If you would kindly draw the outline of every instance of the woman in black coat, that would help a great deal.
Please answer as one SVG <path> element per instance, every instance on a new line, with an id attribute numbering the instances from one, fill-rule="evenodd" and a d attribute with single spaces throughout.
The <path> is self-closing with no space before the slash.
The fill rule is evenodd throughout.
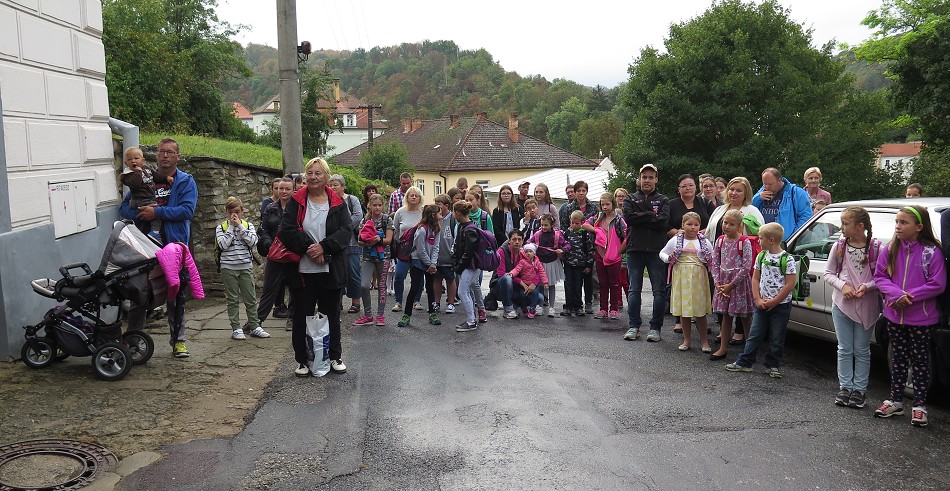
<path id="1" fill-rule="evenodd" d="M 493 233 L 496 239 L 496 243 L 500 245 L 504 243 L 510 231 L 516 229 L 520 229 L 523 216 L 523 212 L 521 208 L 518 204 L 512 189 L 509 185 L 505 185 L 500 189 L 497 201 L 497 205 L 492 214 Z"/>
<path id="2" fill-rule="evenodd" d="M 329 348 L 330 370 L 336 373 L 345 373 L 346 367 L 342 361 L 340 322 L 342 294 L 346 284 L 346 253 L 354 230 L 349 211 L 341 197 L 327 186 L 330 175 L 329 165 L 322 158 L 314 158 L 308 162 L 305 168 L 305 186 L 294 193 L 284 212 L 278 236 L 287 249 L 302 256 L 299 263 L 288 263 L 286 267 L 294 310 L 293 315 L 292 344 L 299 367 L 295 371 L 296 376 L 310 376 L 310 370 L 307 366 L 306 318 L 314 315 L 316 308 L 327 317 L 329 324 Z"/>

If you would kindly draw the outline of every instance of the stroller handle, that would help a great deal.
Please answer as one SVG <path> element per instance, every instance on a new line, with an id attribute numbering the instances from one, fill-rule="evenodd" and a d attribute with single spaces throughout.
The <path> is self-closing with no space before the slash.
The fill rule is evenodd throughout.
<path id="1" fill-rule="evenodd" d="M 82 269 L 86 275 L 91 275 L 93 272 L 89 266 L 85 263 L 73 263 L 62 266 L 59 271 L 64 278 L 72 279 L 68 271 L 75 269 Z"/>

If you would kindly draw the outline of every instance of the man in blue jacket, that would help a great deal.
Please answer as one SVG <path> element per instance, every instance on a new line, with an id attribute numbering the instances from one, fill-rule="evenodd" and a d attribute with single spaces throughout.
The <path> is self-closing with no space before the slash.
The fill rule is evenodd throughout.
<path id="1" fill-rule="evenodd" d="M 811 201 L 807 191 L 791 182 L 782 176 L 779 170 L 775 168 L 766 168 L 762 174 L 763 185 L 752 199 L 752 204 L 760 210 L 766 223 L 776 222 L 783 226 L 785 233 L 782 240 L 786 240 L 812 216 Z"/>
<path id="2" fill-rule="evenodd" d="M 131 209 L 130 204 L 131 193 L 127 193 L 119 209 L 122 218 L 150 221 L 156 219 L 162 220 L 161 237 L 163 243 L 179 242 L 190 246 L 190 221 L 194 215 L 198 193 L 194 178 L 189 174 L 176 168 L 180 157 L 178 143 L 170 138 L 165 138 L 160 141 L 156 154 L 158 165 L 155 181 L 155 194 L 156 204 Z M 174 356 L 178 358 L 185 358 L 190 355 L 185 345 L 184 313 L 185 293 L 186 288 L 182 288 L 174 300 L 167 303 L 170 338 Z M 144 329 L 146 309 L 136 307 L 129 311 L 129 329 Z M 183 269 L 181 280 L 183 285 L 188 284 L 188 273 Z"/>

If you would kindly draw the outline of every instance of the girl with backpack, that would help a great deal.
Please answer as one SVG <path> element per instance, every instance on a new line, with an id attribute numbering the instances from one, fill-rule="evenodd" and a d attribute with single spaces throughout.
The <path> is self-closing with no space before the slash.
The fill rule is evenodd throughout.
<path id="1" fill-rule="evenodd" d="M 720 345 L 718 350 L 708 358 L 713 361 L 724 359 L 728 354 L 729 339 L 734 318 L 743 319 L 744 339 L 748 337 L 754 305 L 750 271 L 755 260 L 755 256 L 750 239 L 741 236 L 743 213 L 739 210 L 729 210 L 722 216 L 721 227 L 724 233 L 716 239 L 710 266 L 714 283 L 713 304 L 713 311 L 722 315 L 722 326 L 720 332 Z"/>
<path id="2" fill-rule="evenodd" d="M 374 321 L 372 306 L 371 289 L 374 282 L 378 285 L 377 292 L 377 314 L 375 318 L 375 326 L 385 326 L 384 310 L 386 305 L 387 295 L 385 287 L 390 266 L 389 247 L 393 239 L 393 229 L 390 217 L 382 211 L 385 205 L 383 196 L 379 194 L 373 194 L 367 201 L 367 212 L 363 222 L 359 225 L 360 229 L 358 243 L 362 248 L 361 267 L 361 290 L 363 313 L 352 325 L 356 326 L 373 325 Z"/>
<path id="3" fill-rule="evenodd" d="M 671 237 L 666 245 L 659 253 L 659 258 L 670 265 L 671 287 L 670 308 L 672 315 L 678 317 L 683 327 L 683 343 L 677 348 L 681 351 L 690 351 L 692 326 L 690 319 L 695 316 L 703 353 L 712 352 L 708 342 L 707 325 L 707 316 L 711 310 L 711 302 L 708 284 L 708 272 L 707 267 L 712 257 L 712 244 L 700 233 L 701 225 L 701 216 L 694 212 L 688 212 L 683 215 L 681 224 L 683 232 Z"/>
<path id="4" fill-rule="evenodd" d="M 832 317 L 838 342 L 837 357 L 837 369 L 839 381 L 839 390 L 834 401 L 836 405 L 844 407 L 861 408 L 865 406 L 871 359 L 870 344 L 871 330 L 881 313 L 880 298 L 874 278 L 874 268 L 881 249 L 880 241 L 872 238 L 872 225 L 868 212 L 862 207 L 848 207 L 841 214 L 841 237 L 831 248 L 823 279 L 834 288 L 832 295 Z"/>
<path id="5" fill-rule="evenodd" d="M 874 413 L 876 417 L 886 418 L 903 414 L 903 394 L 907 378 L 908 362 L 913 371 L 914 396 L 911 422 L 913 426 L 924 427 L 928 425 L 926 404 L 930 380 L 930 351 L 932 332 L 939 322 L 940 315 L 936 298 L 945 290 L 947 280 L 940 242 L 935 238 L 927 208 L 915 204 L 902 208 L 896 215 L 895 233 L 885 253 L 879 255 L 873 277 L 883 296 L 888 336 L 893 352 L 891 370 L 891 394 Z"/>
<path id="6" fill-rule="evenodd" d="M 607 318 L 613 320 L 619 319 L 619 309 L 621 301 L 622 255 L 626 247 L 626 223 L 622 217 L 616 213 L 617 203 L 613 193 L 602 193 L 599 202 L 601 211 L 596 217 L 591 217 L 583 227 L 587 230 L 595 234 L 595 246 L 594 259 L 596 272 L 599 280 L 599 293 L 600 309 L 593 317 L 600 319 Z"/>
<path id="7" fill-rule="evenodd" d="M 456 239 L 453 252 L 453 270 L 459 278 L 458 283 L 458 291 L 465 318 L 456 328 L 457 332 L 474 331 L 477 327 L 473 290 L 477 285 L 477 278 L 481 276 L 481 271 L 474 265 L 474 257 L 479 238 L 479 233 L 469 216 L 475 208 L 469 201 L 458 201 L 453 206 L 453 215 L 458 223 L 459 231 L 456 235 Z"/>
<path id="8" fill-rule="evenodd" d="M 547 304 L 543 314 L 553 318 L 557 315 L 555 305 L 555 294 L 556 284 L 564 279 L 565 275 L 560 259 L 563 254 L 570 249 L 570 245 L 564 237 L 562 232 L 556 228 L 556 217 L 550 213 L 546 213 L 541 216 L 541 229 L 529 239 L 527 243 L 535 243 L 538 247 L 538 257 L 544 266 L 548 279 L 548 285 L 546 298 Z"/>
<path id="9" fill-rule="evenodd" d="M 245 340 L 246 338 L 240 323 L 240 302 L 244 305 L 251 337 L 266 338 L 271 337 L 260 325 L 258 317 L 258 306 L 253 269 L 254 263 L 252 248 L 256 245 L 258 238 L 253 224 L 241 218 L 244 211 L 242 200 L 232 196 L 227 198 L 225 205 L 227 219 L 216 226 L 216 248 L 220 255 L 220 271 L 227 301 L 227 311 L 232 331 L 232 340 Z"/>
<path id="10" fill-rule="evenodd" d="M 430 325 L 441 325 L 441 321 L 434 309 L 435 301 L 433 285 L 438 263 L 440 244 L 440 209 L 438 205 L 425 205 L 422 211 L 422 217 L 416 227 L 414 235 L 411 256 L 411 267 L 409 272 L 411 284 L 409 292 L 409 299 L 421 294 L 423 284 L 427 293 L 428 321 Z M 412 307 L 407 303 L 402 319 L 398 323 L 398 327 L 408 327 L 411 321 Z"/>
<path id="11" fill-rule="evenodd" d="M 472 204 L 472 209 L 469 215 L 471 222 L 480 229 L 493 233 L 494 225 L 491 215 L 485 210 L 484 199 L 480 194 L 471 190 L 465 196 L 465 200 Z M 481 288 L 483 279 L 483 275 L 479 272 L 476 279 L 476 284 L 473 288 L 472 292 L 477 310 L 479 323 L 485 323 L 488 319 L 486 310 L 484 306 L 484 299 L 481 293 Z M 481 188 L 477 184 L 471 187 L 476 189 L 480 192 Z"/>

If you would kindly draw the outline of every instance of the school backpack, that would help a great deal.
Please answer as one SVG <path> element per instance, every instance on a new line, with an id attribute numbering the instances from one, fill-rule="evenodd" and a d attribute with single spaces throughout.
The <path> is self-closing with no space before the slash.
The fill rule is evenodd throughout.
<path id="1" fill-rule="evenodd" d="M 753 257 L 758 257 L 758 256 L 762 250 L 759 238 L 758 236 L 750 235 L 742 235 L 736 242 L 737 253 L 741 259 L 743 252 L 743 241 L 749 241 Z M 722 235 L 716 240 L 716 248 L 721 248 L 726 236 Z M 750 276 L 754 273 L 755 265 L 753 264 L 750 269 Z"/>
<path id="2" fill-rule="evenodd" d="M 878 239 L 872 238 L 868 248 L 868 265 L 872 271 L 876 268 L 877 260 L 883 243 Z M 843 236 L 837 241 L 836 253 L 837 263 L 837 274 L 841 273 L 845 259 L 845 252 L 847 248 L 847 237 Z"/>
<path id="3" fill-rule="evenodd" d="M 218 244 L 217 240 L 215 240 L 214 258 L 215 260 L 217 271 L 220 272 L 221 268 L 221 256 L 222 252 Z M 256 257 L 250 247 L 245 243 L 244 243 L 248 250 L 255 265 L 260 265 L 261 261 Z M 226 232 L 229 227 L 229 223 L 226 219 L 221 225 L 222 229 Z M 248 228 L 248 222 L 242 219 L 241 222 L 242 226 L 246 229 Z"/>
<path id="4" fill-rule="evenodd" d="M 496 271 L 500 264 L 500 259 L 497 253 L 497 243 L 493 233 L 476 226 L 474 227 L 479 233 L 479 239 L 476 245 L 472 261 L 474 267 L 483 271 L 488 271 L 492 272 Z"/>
<path id="5" fill-rule="evenodd" d="M 417 224 L 404 232 L 392 245 L 392 256 L 402 262 L 410 262 L 413 249 L 415 233 L 419 225 Z"/>
<path id="6" fill-rule="evenodd" d="M 795 285 L 792 291 L 792 299 L 795 301 L 803 301 L 810 296 L 810 283 L 808 279 L 808 271 L 810 264 L 810 259 L 806 256 L 791 255 L 787 251 L 783 251 L 780 257 L 779 264 L 770 261 L 769 264 L 778 267 L 784 277 L 789 258 L 795 261 L 797 270 Z M 757 257 L 756 262 L 761 270 L 762 266 L 765 261 L 766 251 L 762 250 Z"/>

